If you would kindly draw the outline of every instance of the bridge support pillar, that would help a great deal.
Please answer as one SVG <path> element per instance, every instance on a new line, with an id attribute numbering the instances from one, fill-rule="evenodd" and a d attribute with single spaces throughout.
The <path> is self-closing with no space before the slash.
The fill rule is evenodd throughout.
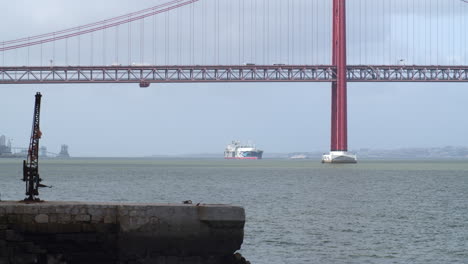
<path id="1" fill-rule="evenodd" d="M 347 87 L 346 64 L 346 11 L 345 0 L 333 0 L 333 28 L 332 51 L 332 63 L 336 68 L 335 80 L 332 84 L 331 121 L 331 153 L 323 155 L 322 162 L 327 163 L 356 163 L 356 156 L 348 153 L 347 138 Z"/>

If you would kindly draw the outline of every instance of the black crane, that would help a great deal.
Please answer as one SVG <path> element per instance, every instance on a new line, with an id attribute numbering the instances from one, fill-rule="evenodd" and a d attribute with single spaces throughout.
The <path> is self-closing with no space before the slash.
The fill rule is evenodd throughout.
<path id="1" fill-rule="evenodd" d="M 23 181 L 26 182 L 26 196 L 25 201 L 41 201 L 38 197 L 39 193 L 38 188 L 41 187 L 45 187 L 45 185 L 39 184 L 42 180 L 39 175 L 38 166 L 39 168 L 39 140 L 42 135 L 39 124 L 40 124 L 40 115 L 41 97 L 42 97 L 41 93 L 37 92 L 35 96 L 35 101 L 33 121 L 31 137 L 28 152 L 27 160 L 23 160 Z"/>

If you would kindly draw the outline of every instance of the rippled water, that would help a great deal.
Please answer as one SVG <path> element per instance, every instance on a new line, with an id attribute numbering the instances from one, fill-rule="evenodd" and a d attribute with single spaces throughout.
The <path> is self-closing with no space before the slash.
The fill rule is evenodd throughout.
<path id="1" fill-rule="evenodd" d="M 253 263 L 271 264 L 278 263 L 304 264 L 317 263 L 468 263 L 468 161 L 398 162 L 364 162 L 354 165 L 324 165 L 314 161 L 265 160 L 253 161 L 219 160 L 109 159 L 67 160 L 42 160 L 40 171 L 45 184 L 54 185 L 53 189 L 41 189 L 41 198 L 47 200 L 111 201 L 126 202 L 179 202 L 190 199 L 194 202 L 235 204 L 245 207 L 247 215 L 246 232 L 242 254 Z M 19 180 L 21 176 L 21 160 L 0 159 L 0 191 L 2 200 L 18 200 L 23 198 L 24 184 Z"/>

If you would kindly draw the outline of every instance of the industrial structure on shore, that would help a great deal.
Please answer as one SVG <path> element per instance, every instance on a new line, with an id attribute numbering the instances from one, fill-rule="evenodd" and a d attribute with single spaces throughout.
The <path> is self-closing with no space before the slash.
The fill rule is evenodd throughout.
<path id="1" fill-rule="evenodd" d="M 0 156 L 11 156 L 12 154 L 11 141 L 9 138 L 7 142 L 6 136 L 2 135 L 0 137 Z"/>
<path id="2" fill-rule="evenodd" d="M 63 144 L 62 146 L 61 144 L 61 151 L 59 153 L 56 157 L 59 158 L 70 158 L 70 156 L 68 152 L 68 145 Z"/>
<path id="3" fill-rule="evenodd" d="M 16 147 L 12 147 L 12 140 L 7 138 L 5 135 L 0 135 L 0 158 L 23 158 L 27 156 L 28 152 L 28 148 Z M 62 144 L 59 154 L 52 152 L 48 151 L 47 147 L 43 146 L 40 147 L 39 150 L 41 158 L 70 158 L 68 150 L 68 145 Z"/>

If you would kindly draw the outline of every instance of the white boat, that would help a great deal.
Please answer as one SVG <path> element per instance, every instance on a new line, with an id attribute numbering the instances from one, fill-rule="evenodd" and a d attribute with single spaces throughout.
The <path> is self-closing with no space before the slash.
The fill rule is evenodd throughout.
<path id="1" fill-rule="evenodd" d="M 243 145 L 238 141 L 232 141 L 232 143 L 227 145 L 227 146 L 224 152 L 224 158 L 227 159 L 252 159 L 250 160 L 262 159 L 263 151 L 258 149 L 254 146 L 250 144 Z"/>
<path id="2" fill-rule="evenodd" d="M 357 159 L 356 155 L 348 153 L 349 152 L 343 151 L 332 151 L 328 154 L 324 154 L 322 157 L 322 163 L 357 163 Z"/>

